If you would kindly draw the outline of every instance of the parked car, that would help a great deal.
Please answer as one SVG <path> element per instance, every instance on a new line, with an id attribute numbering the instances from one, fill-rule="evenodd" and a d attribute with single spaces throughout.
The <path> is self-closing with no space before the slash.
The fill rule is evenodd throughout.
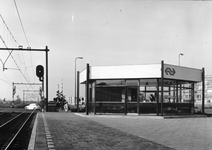
<path id="1" fill-rule="evenodd" d="M 36 103 L 32 103 L 30 104 L 26 106 L 25 105 L 25 109 L 30 110 L 37 110 L 42 108 Z"/>

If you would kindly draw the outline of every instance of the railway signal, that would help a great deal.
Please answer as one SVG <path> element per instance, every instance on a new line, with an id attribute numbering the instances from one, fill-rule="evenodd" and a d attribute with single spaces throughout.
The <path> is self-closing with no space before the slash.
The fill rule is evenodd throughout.
<path id="1" fill-rule="evenodd" d="M 13 97 L 15 95 L 16 91 L 16 86 L 13 86 Z"/>
<path id="2" fill-rule="evenodd" d="M 42 95 L 44 87 L 44 76 L 43 78 L 44 74 L 44 67 L 42 65 L 38 65 L 36 68 L 36 74 L 38 78 L 39 76 L 39 79 L 42 83 L 42 87 L 40 87 L 39 93 L 42 100 Z"/>
<path id="3" fill-rule="evenodd" d="M 38 65 L 36 68 L 36 74 L 38 78 L 39 76 L 39 79 L 42 83 L 43 81 L 44 69 L 42 65 Z"/>
<path id="4" fill-rule="evenodd" d="M 43 91 L 42 87 L 40 87 L 39 92 L 40 97 L 42 97 L 42 93 Z"/>

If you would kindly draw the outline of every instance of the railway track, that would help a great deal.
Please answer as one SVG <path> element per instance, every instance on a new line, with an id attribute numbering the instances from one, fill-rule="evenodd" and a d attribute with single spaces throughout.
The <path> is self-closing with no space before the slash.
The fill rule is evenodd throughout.
<path id="1" fill-rule="evenodd" d="M 30 112 L 23 112 L 17 115 L 8 121 L 1 125 L 0 126 L 0 149 L 3 150 L 7 150 L 11 149 L 18 150 L 23 149 L 21 150 L 27 149 L 31 132 L 32 126 L 32 122 L 36 113 L 34 111 Z"/>
<path id="2" fill-rule="evenodd" d="M 0 116 L 0 126 L 6 122 L 13 118 L 19 114 L 21 113 L 19 112 L 3 112 L 5 113 L 1 113 Z"/>

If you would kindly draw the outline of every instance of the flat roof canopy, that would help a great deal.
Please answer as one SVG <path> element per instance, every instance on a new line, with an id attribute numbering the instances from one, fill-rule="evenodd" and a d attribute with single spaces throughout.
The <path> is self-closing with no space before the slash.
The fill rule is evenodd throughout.
<path id="1" fill-rule="evenodd" d="M 201 82 L 202 80 L 202 70 L 200 69 L 189 68 L 185 67 L 172 65 L 166 64 L 164 64 L 164 78 L 166 79 L 170 79 L 183 80 L 188 81 Z"/>
<path id="2" fill-rule="evenodd" d="M 162 64 L 150 64 L 148 65 L 130 65 L 110 66 L 90 66 L 90 72 L 89 79 L 93 80 L 114 79 L 132 79 L 153 78 L 161 78 L 161 72 Z M 164 79 L 172 79 L 190 81 L 198 82 L 202 81 L 202 70 L 200 69 L 188 68 L 186 67 L 164 64 Z M 86 69 L 80 73 L 80 83 L 84 83 L 86 80 Z"/>

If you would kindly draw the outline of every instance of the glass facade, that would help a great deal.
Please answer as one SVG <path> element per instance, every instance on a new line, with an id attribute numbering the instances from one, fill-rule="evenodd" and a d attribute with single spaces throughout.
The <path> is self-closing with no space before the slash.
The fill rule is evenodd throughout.
<path id="1" fill-rule="evenodd" d="M 124 102 L 125 100 L 125 91 L 124 87 L 96 87 L 96 94 L 95 96 L 96 102 Z"/>
<path id="2" fill-rule="evenodd" d="M 176 80 L 169 80 L 165 79 L 163 83 L 163 101 L 162 98 L 162 94 L 161 79 L 137 79 L 129 80 L 127 79 L 125 80 L 93 80 L 90 88 L 90 112 L 99 113 L 136 113 L 140 114 L 145 113 L 153 113 L 159 115 L 162 113 L 167 115 L 172 114 L 194 114 L 194 82 L 187 82 Z M 163 111 L 160 111 L 162 107 Z"/>
<path id="3" fill-rule="evenodd" d="M 193 114 L 194 112 L 194 83 L 192 82 L 186 82 L 175 80 L 164 80 L 163 101 L 163 112 L 166 114 Z M 159 101 L 161 104 L 161 99 L 159 95 Z M 160 94 L 161 95 L 161 91 Z"/>

